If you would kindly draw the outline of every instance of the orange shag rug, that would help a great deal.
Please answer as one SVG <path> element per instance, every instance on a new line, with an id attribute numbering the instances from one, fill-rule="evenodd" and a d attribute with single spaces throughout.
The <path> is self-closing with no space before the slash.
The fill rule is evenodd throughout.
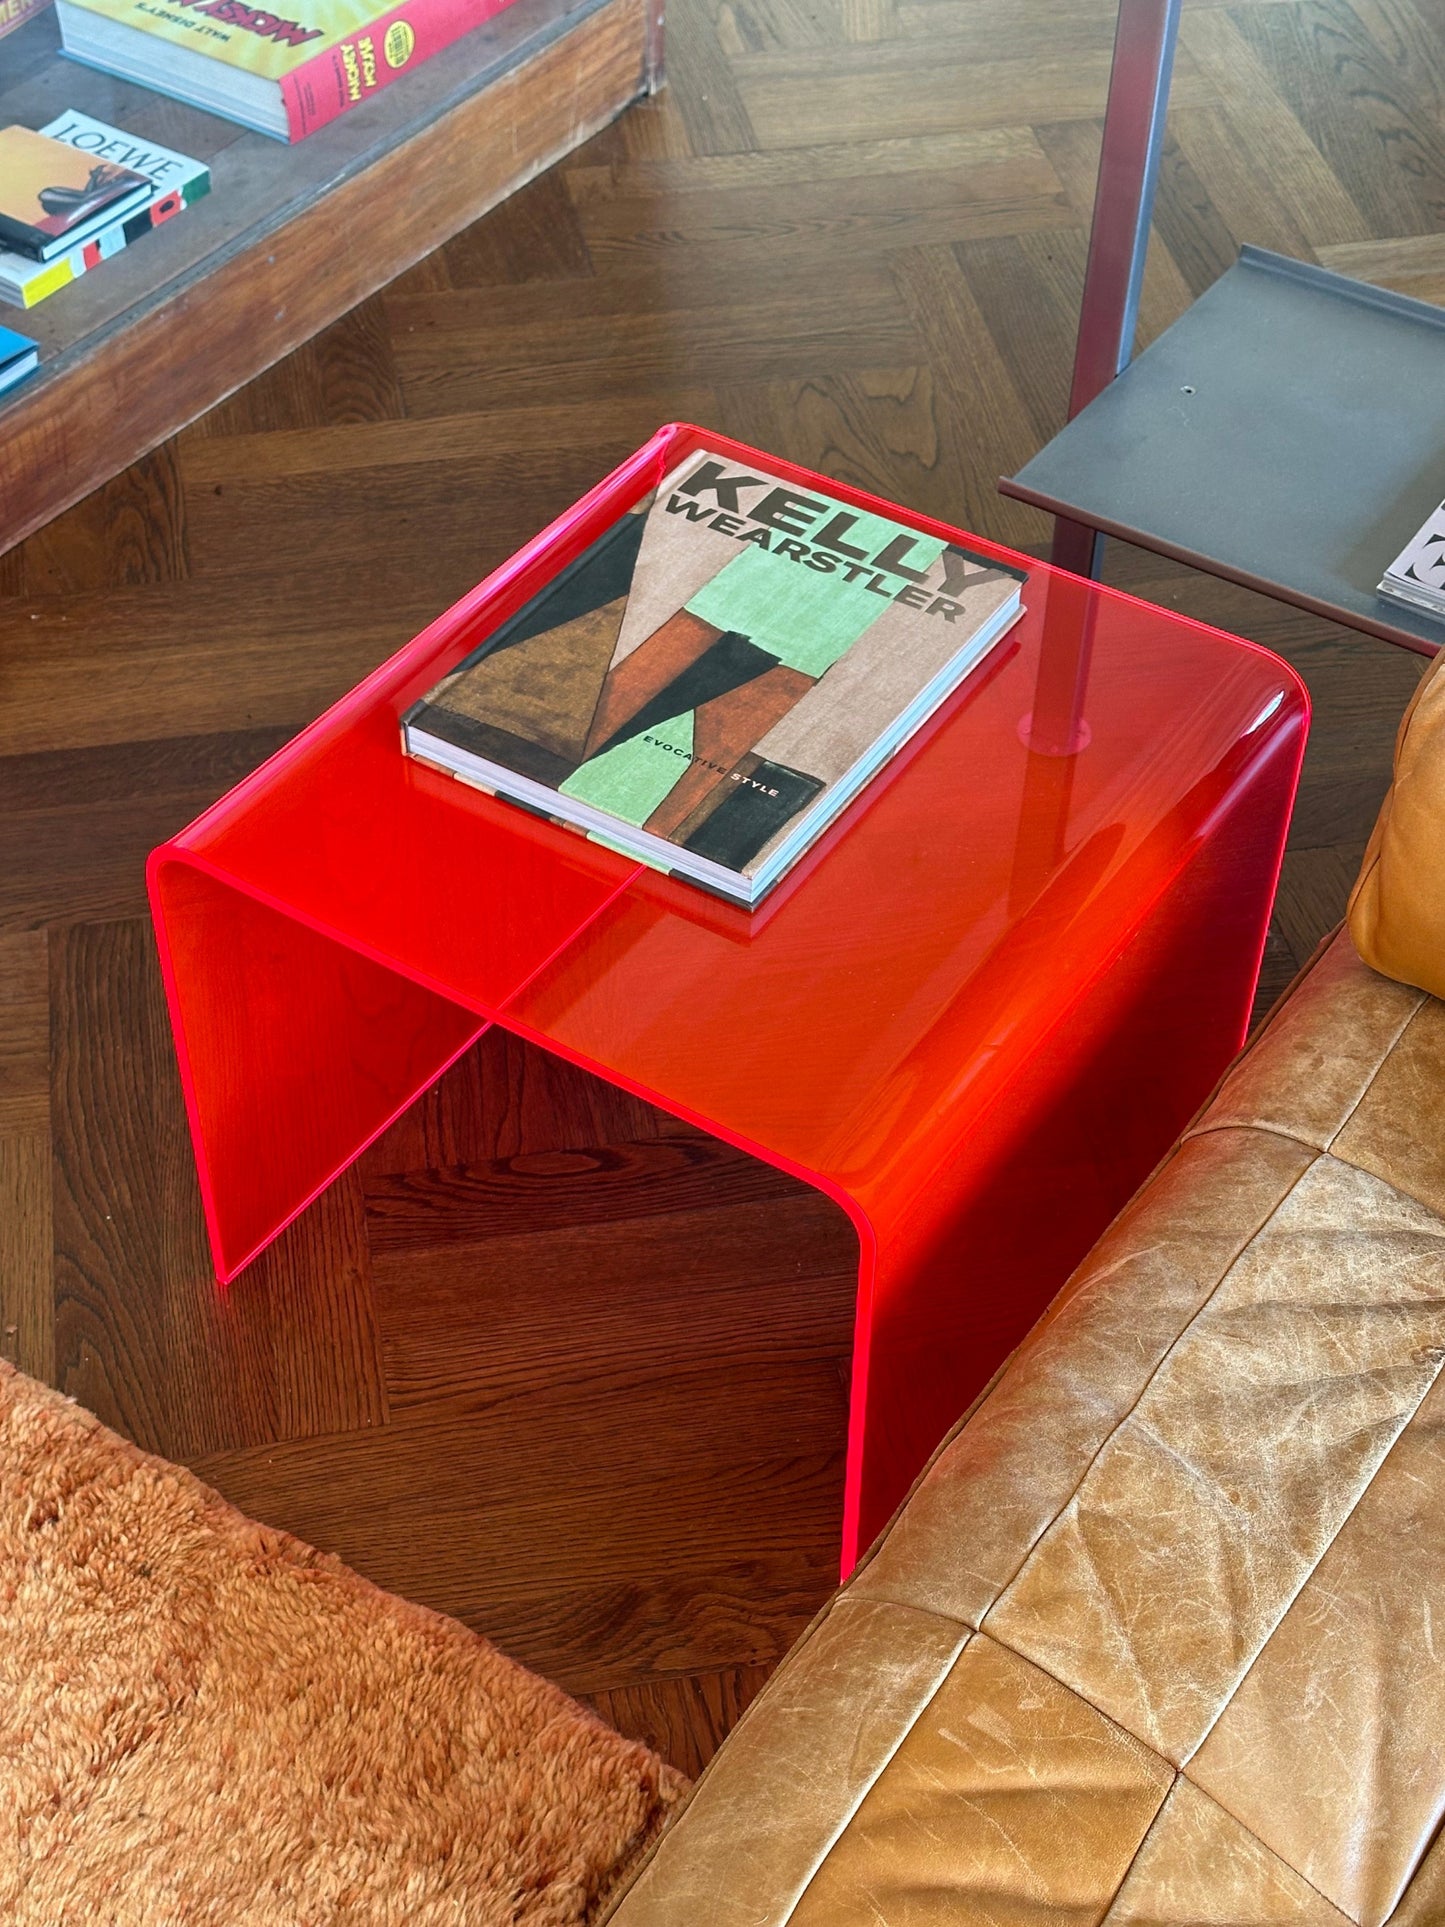
<path id="1" fill-rule="evenodd" d="M 328 1927 L 345 1922 L 377 1927 L 570 1927 L 596 1918 L 686 1789 L 678 1774 L 456 1623 L 379 1591 L 332 1558 L 246 1519 L 185 1471 L 138 1452 L 77 1406 L 7 1367 L 0 1367 L 0 1919 L 14 1927 L 103 1922 L 118 1927 Z"/>

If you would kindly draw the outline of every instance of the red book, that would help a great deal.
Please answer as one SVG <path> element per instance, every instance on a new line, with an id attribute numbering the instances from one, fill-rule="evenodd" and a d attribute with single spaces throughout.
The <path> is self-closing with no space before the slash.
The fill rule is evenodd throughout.
<path id="1" fill-rule="evenodd" d="M 345 112 L 500 11 L 511 0 L 404 0 L 367 27 L 320 51 L 284 77 L 281 82 L 291 141 L 298 140 Z"/>

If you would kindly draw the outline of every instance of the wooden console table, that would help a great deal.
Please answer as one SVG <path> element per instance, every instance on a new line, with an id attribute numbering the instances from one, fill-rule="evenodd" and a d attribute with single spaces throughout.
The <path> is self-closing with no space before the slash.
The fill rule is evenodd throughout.
<path id="1" fill-rule="evenodd" d="M 69 107 L 210 162 L 211 196 L 28 311 L 0 309 L 0 320 L 40 340 L 42 369 L 0 402 L 0 554 L 353 307 L 604 126 L 632 101 L 661 83 L 661 0 L 516 0 L 505 11 L 357 109 L 294 146 L 275 141 L 62 58 L 54 15 L 49 10 L 3 41 L 0 122 L 41 126 Z"/>

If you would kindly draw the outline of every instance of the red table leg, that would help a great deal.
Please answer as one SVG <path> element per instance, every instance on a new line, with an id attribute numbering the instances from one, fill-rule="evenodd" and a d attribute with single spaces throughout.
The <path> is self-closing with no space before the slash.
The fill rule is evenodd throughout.
<path id="1" fill-rule="evenodd" d="M 864 1233 L 855 1342 L 842 1560 L 844 1578 L 891 1516 L 931 1453 L 1205 1100 L 1245 1039 L 1296 772 L 1297 746 L 1281 737 L 1233 781 L 1221 770 L 1217 803 L 1207 829 L 1106 970 L 1086 983 L 989 1102 L 970 1098 L 964 1131 L 937 1130 L 940 1157 L 902 1216 L 896 1199 L 856 1202 Z M 1090 882 L 1087 860 L 1075 877 L 1065 868 L 1006 942 L 1036 950 L 1033 968 L 1047 968 L 1055 929 L 1076 917 Z M 956 1046 L 960 1065 L 975 1056 L 989 973 L 982 974 L 960 1019 L 974 1035 Z M 1021 958 L 999 953 L 993 974 L 1003 986 L 1016 979 Z M 949 1053 L 949 1039 L 933 1035 L 929 1050 Z"/>
<path id="2" fill-rule="evenodd" d="M 333 940 L 185 861 L 163 858 L 151 867 L 149 883 L 213 1255 L 221 1281 L 230 1279 L 488 1026 L 478 1014 Z"/>

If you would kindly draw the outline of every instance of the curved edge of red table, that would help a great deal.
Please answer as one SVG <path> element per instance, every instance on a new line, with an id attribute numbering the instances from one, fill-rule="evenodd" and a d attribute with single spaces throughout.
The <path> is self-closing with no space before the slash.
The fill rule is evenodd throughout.
<path id="1" fill-rule="evenodd" d="M 149 860 L 148 882 L 211 1246 L 221 1282 L 232 1279 L 493 1022 L 498 1023 L 811 1182 L 850 1214 L 860 1246 L 842 1553 L 844 1574 L 900 1501 L 929 1453 L 1177 1135 L 1243 1042 L 1309 719 L 1304 686 L 1269 652 L 916 516 L 916 525 L 1027 567 L 1026 617 L 753 916 L 403 758 L 399 714 L 567 560 L 701 442 L 745 464 L 753 452 L 720 436 L 674 424 Z M 1089 662 L 1080 751 L 1052 756 L 1031 749 L 1027 714 L 1058 660 Z M 768 457 L 771 468 L 863 507 L 889 513 L 875 497 Z"/>

